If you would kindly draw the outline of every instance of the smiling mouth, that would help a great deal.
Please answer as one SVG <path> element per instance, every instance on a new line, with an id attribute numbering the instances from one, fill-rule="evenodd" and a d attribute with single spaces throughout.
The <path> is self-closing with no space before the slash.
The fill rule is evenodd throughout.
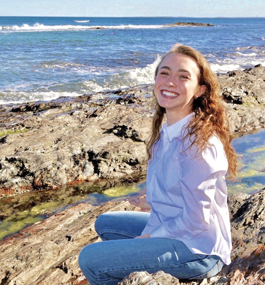
<path id="1" fill-rule="evenodd" d="M 176 97 L 179 95 L 173 92 L 166 91 L 162 91 L 162 95 L 169 97 Z"/>

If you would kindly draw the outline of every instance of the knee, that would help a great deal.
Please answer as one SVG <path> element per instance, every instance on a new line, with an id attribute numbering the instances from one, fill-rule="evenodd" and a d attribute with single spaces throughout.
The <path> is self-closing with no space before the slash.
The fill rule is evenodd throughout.
<path id="1" fill-rule="evenodd" d="M 78 264 L 85 276 L 89 275 L 90 273 L 96 271 L 98 258 L 97 257 L 98 251 L 101 249 L 97 247 L 100 245 L 97 243 L 93 243 L 84 247 L 81 251 L 78 258 Z"/>
<path id="2" fill-rule="evenodd" d="M 102 228 L 103 230 L 108 223 L 108 213 L 104 213 L 99 216 L 98 217 L 95 222 L 95 225 L 94 226 L 97 233 L 102 240 L 102 237 L 101 236 Z"/>
<path id="3" fill-rule="evenodd" d="M 78 259 L 78 263 L 80 268 L 84 274 L 85 274 L 85 273 L 87 266 L 87 262 L 89 259 L 87 253 L 86 247 L 82 249 L 79 255 Z"/>
<path id="4" fill-rule="evenodd" d="M 101 283 L 96 283 L 97 273 L 97 263 L 94 261 L 96 260 L 95 255 L 94 244 L 90 244 L 82 249 L 79 255 L 78 259 L 78 263 L 81 270 L 84 275 L 91 285 L 92 284 L 99 284 Z"/>
<path id="5" fill-rule="evenodd" d="M 119 223 L 119 213 L 121 212 L 107 212 L 98 216 L 98 218 L 96 219 L 94 227 L 98 235 L 102 240 L 107 240 L 101 235 L 107 230 L 105 229 L 112 230 L 114 226 L 115 229 L 116 228 L 114 224 Z"/>

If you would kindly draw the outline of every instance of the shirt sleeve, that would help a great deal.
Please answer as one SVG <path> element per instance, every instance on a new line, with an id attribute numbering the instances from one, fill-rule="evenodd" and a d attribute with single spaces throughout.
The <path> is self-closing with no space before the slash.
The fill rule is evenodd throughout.
<path id="1" fill-rule="evenodd" d="M 228 165 L 223 146 L 219 139 L 214 136 L 210 141 L 210 145 L 200 154 L 194 157 L 195 153 L 194 149 L 189 150 L 184 153 L 179 153 L 179 161 L 181 173 L 179 183 L 183 199 L 183 210 L 178 216 L 164 220 L 161 224 L 150 233 L 150 237 L 180 238 L 189 239 L 209 229 L 210 225 L 210 218 L 213 205 L 216 203 L 215 198 L 220 179 L 224 181 L 224 177 L 227 171 Z"/>

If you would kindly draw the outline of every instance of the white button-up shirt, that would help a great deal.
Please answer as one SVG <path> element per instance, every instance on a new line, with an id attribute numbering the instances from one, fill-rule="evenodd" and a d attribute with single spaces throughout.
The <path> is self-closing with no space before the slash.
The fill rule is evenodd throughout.
<path id="1" fill-rule="evenodd" d="M 225 175 L 228 168 L 228 164 L 224 150 L 221 141 L 214 135 L 210 138 L 208 147 L 201 153 L 196 154 L 196 148 L 193 147 L 185 152 L 182 151 L 187 148 L 189 142 L 187 138 L 184 144 L 182 139 L 185 131 L 185 127 L 193 114 L 191 114 L 169 127 L 166 122 L 162 127 L 160 140 L 155 144 L 152 158 L 149 162 L 148 166 L 146 188 L 147 200 L 151 207 L 151 211 L 149 220 L 142 234 L 150 234 L 151 239 L 154 237 L 176 239 L 182 241 L 191 251 L 195 253 L 220 256 L 224 263 L 228 264 L 231 262 L 230 257 L 231 247 L 231 235 L 229 214 L 227 202 L 227 188 L 225 180 Z"/>

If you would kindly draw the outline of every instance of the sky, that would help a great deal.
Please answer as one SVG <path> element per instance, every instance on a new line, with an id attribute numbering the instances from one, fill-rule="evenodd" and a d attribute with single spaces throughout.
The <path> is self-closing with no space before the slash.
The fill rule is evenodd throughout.
<path id="1" fill-rule="evenodd" d="M 265 0 L 0 0 L 0 16 L 69 16 L 92 17 L 127 17 L 144 16 L 148 17 L 152 16 L 187 17 L 265 17 Z"/>

